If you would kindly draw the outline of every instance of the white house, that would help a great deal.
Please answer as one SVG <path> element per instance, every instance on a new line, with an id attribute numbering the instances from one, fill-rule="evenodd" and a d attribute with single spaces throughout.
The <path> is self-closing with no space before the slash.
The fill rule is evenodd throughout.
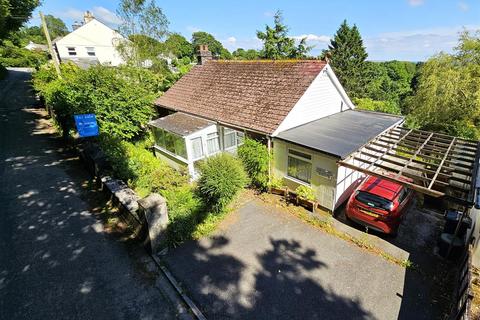
<path id="1" fill-rule="evenodd" d="M 213 154 L 224 151 L 235 153 L 237 146 L 241 144 L 245 135 L 265 142 L 275 155 L 271 165 L 271 175 L 282 180 L 283 184 L 293 190 L 302 185 L 311 186 L 320 205 L 332 211 L 341 203 L 361 174 L 352 170 L 337 166 L 338 162 L 354 152 L 371 139 L 404 120 L 400 117 L 372 112 L 357 111 L 342 87 L 328 63 L 320 60 L 296 60 L 276 61 L 266 60 L 244 61 L 228 61 L 212 60 L 207 48 L 201 46 L 199 65 L 195 66 L 156 101 L 156 105 L 164 116 L 150 123 L 156 138 L 156 154 L 177 168 L 184 167 L 194 178 L 198 173 L 196 169 L 198 161 Z"/>
<path id="2" fill-rule="evenodd" d="M 60 39 L 55 41 L 56 50 L 61 61 L 72 61 L 81 64 L 90 64 L 97 63 L 114 66 L 117 66 L 125 62 L 124 61 L 115 46 L 125 38 L 120 34 L 111 28 L 93 17 L 91 13 L 87 11 L 84 16 L 84 24 L 76 26 L 72 32 Z"/>

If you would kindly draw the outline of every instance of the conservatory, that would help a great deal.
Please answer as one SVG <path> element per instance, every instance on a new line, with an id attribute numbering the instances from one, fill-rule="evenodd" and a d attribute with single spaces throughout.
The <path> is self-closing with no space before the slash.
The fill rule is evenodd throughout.
<path id="1" fill-rule="evenodd" d="M 238 146 L 243 142 L 244 132 L 239 131 L 219 125 L 214 122 L 179 112 L 157 119 L 149 123 L 153 133 L 155 142 L 155 155 L 168 163 L 173 167 L 179 170 L 186 170 L 190 175 L 194 179 L 198 177 L 198 165 L 200 160 L 223 151 L 235 154 Z"/>

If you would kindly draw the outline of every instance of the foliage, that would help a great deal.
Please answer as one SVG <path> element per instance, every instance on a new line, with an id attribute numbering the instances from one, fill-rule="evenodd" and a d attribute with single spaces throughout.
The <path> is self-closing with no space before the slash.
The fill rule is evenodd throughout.
<path id="1" fill-rule="evenodd" d="M 209 50 L 213 53 L 211 54 L 218 57 L 221 59 L 227 59 L 227 60 L 232 58 L 231 53 L 225 48 L 223 46 L 221 42 L 217 40 L 214 36 L 206 32 L 199 31 L 192 34 L 192 44 L 195 50 L 199 50 L 198 49 L 200 45 L 208 45 Z"/>
<path id="2" fill-rule="evenodd" d="M 159 41 L 163 40 L 167 35 L 169 22 L 162 9 L 155 4 L 154 0 L 122 0 L 117 11 L 117 15 L 121 18 L 122 22 L 119 27 L 120 33 L 128 40 L 122 41 L 118 44 L 117 49 L 126 61 L 136 66 L 140 66 L 146 59 L 154 60 L 159 52 Z"/>
<path id="3" fill-rule="evenodd" d="M 295 44 L 295 40 L 288 36 L 288 27 L 284 24 L 281 11 L 277 11 L 274 16 L 274 27 L 266 26 L 265 28 L 265 32 L 257 31 L 257 38 L 263 42 L 263 48 L 260 53 L 260 57 L 268 59 L 281 59 L 302 58 L 306 57 L 307 53 L 313 48 L 306 45 L 306 38 L 301 39 L 298 45 Z"/>
<path id="4" fill-rule="evenodd" d="M 173 33 L 168 37 L 164 43 L 166 53 L 171 53 L 180 59 L 186 58 L 193 59 L 194 53 L 194 47 L 186 38 L 181 35 L 177 33 Z"/>
<path id="5" fill-rule="evenodd" d="M 283 179 L 281 178 L 276 177 L 272 177 L 270 181 L 269 186 L 270 188 L 281 189 L 284 187 Z"/>
<path id="6" fill-rule="evenodd" d="M 211 207 L 214 212 L 219 212 L 223 210 L 243 187 L 247 184 L 248 180 L 247 175 L 240 160 L 227 153 L 222 153 L 208 158 L 204 160 L 200 167 L 201 175 L 198 184 L 198 189 L 206 204 Z"/>
<path id="7" fill-rule="evenodd" d="M 40 0 L 0 0 L 0 40 L 5 39 L 10 32 L 17 31 L 24 23 L 28 21 L 34 9 L 40 4 Z"/>
<path id="8" fill-rule="evenodd" d="M 407 100 L 410 113 L 407 118 L 407 123 L 410 127 L 440 132 L 472 139 L 480 139 L 480 122 L 480 31 L 475 33 L 465 32 L 461 34 L 458 45 L 454 54 L 448 54 L 442 53 L 431 58 L 422 66 L 415 95 Z"/>
<path id="9" fill-rule="evenodd" d="M 232 55 L 234 59 L 241 60 L 255 60 L 260 58 L 260 54 L 258 50 L 252 49 L 244 50 L 243 48 L 239 48 L 233 52 Z"/>
<path id="10" fill-rule="evenodd" d="M 251 180 L 252 185 L 260 189 L 265 190 L 268 186 L 268 170 L 270 157 L 268 151 L 267 147 L 261 143 L 252 139 L 247 138 L 242 145 L 238 148 L 237 152 L 238 156 L 241 160 Z"/>
<path id="11" fill-rule="evenodd" d="M 322 54 L 330 59 L 330 64 L 339 80 L 351 97 L 363 97 L 362 92 L 365 85 L 365 74 L 366 66 L 365 61 L 368 56 L 358 29 L 354 24 L 352 28 L 348 25 L 345 19 L 334 36 L 327 50 Z"/>
<path id="12" fill-rule="evenodd" d="M 26 67 L 39 68 L 40 66 L 48 61 L 48 57 L 45 52 L 37 51 L 31 51 L 23 48 L 19 48 L 14 46 L 10 44 L 0 47 L 0 64 L 1 64 L 7 67 Z"/>
<path id="13" fill-rule="evenodd" d="M 401 111 L 397 104 L 391 101 L 383 101 L 373 100 L 369 98 L 353 98 L 353 102 L 358 109 L 379 112 L 394 114 L 400 114 Z"/>
<path id="14" fill-rule="evenodd" d="M 62 79 L 52 79 L 52 66 L 43 68 L 34 75 L 34 86 L 44 97 L 47 104 L 53 108 L 66 135 L 73 126 L 73 114 L 95 113 L 101 132 L 123 139 L 132 139 L 141 135 L 143 131 L 142 127 L 149 121 L 154 114 L 153 101 L 164 89 L 164 78 L 148 70 L 126 66 L 115 68 L 103 66 L 95 66 L 83 71 L 72 64 L 62 64 Z"/>
<path id="15" fill-rule="evenodd" d="M 69 33 L 68 29 L 65 24 L 63 20 L 52 15 L 48 14 L 49 15 L 45 15 L 45 20 L 50 36 L 52 40 L 58 37 L 60 37 L 64 36 Z M 46 39 L 45 42 L 41 42 L 46 44 Z M 43 30 L 42 35 L 44 38 L 43 34 Z M 35 31 L 38 29 L 34 29 Z"/>
<path id="16" fill-rule="evenodd" d="M 311 187 L 303 185 L 301 185 L 297 187 L 295 191 L 298 197 L 311 201 L 315 201 L 316 198 L 313 190 Z"/>

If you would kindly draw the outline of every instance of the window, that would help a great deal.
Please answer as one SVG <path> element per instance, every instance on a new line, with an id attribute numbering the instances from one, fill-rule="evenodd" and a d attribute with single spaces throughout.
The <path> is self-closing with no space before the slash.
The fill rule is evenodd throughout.
<path id="1" fill-rule="evenodd" d="M 86 47 L 87 52 L 88 56 L 93 56 L 97 55 L 95 53 L 95 48 L 93 47 Z"/>
<path id="2" fill-rule="evenodd" d="M 216 131 L 215 133 L 211 133 L 207 135 L 207 150 L 208 154 L 213 154 L 219 151 L 220 149 L 218 133 Z"/>
<path id="3" fill-rule="evenodd" d="M 203 157 L 203 149 L 202 138 L 200 137 L 192 139 L 191 138 L 192 152 L 192 156 L 193 160 Z"/>
<path id="4" fill-rule="evenodd" d="M 237 144 L 238 146 L 242 144 L 243 144 L 245 134 L 243 133 L 245 132 L 241 132 L 237 131 Z"/>
<path id="5" fill-rule="evenodd" d="M 236 146 L 237 145 L 236 138 L 237 138 L 236 131 L 228 128 L 225 128 L 224 131 L 224 149 L 228 149 Z"/>
<path id="6" fill-rule="evenodd" d="M 185 159 L 187 158 L 185 139 L 181 136 L 171 133 L 160 128 L 153 128 L 155 143 L 157 146 L 162 148 Z"/>
<path id="7" fill-rule="evenodd" d="M 406 188 L 402 188 L 401 192 L 400 193 L 399 199 L 399 203 L 402 203 L 407 197 L 409 193 L 409 190 Z"/>
<path id="8" fill-rule="evenodd" d="M 77 55 L 75 47 L 67 47 L 68 53 L 70 56 L 75 56 Z"/>
<path id="9" fill-rule="evenodd" d="M 299 180 L 310 184 L 311 178 L 312 165 L 311 162 L 311 155 L 306 154 L 293 150 L 289 150 L 288 159 L 288 163 L 287 174 L 288 176 Z"/>

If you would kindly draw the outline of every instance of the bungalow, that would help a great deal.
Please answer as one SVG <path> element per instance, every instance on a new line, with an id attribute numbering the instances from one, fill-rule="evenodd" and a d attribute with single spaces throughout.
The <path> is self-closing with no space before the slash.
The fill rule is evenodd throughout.
<path id="1" fill-rule="evenodd" d="M 212 60 L 207 46 L 201 46 L 198 59 L 199 63 L 154 103 L 163 117 L 149 123 L 155 135 L 155 154 L 177 168 L 185 168 L 194 179 L 198 175 L 197 166 L 199 160 L 222 151 L 234 153 L 246 136 L 263 141 L 274 154 L 270 174 L 283 180 L 284 184 L 293 190 L 300 185 L 312 186 L 320 205 L 332 211 L 345 199 L 346 190 L 360 177 L 360 173 L 337 165 L 337 161 L 343 159 L 376 136 L 401 122 L 401 117 L 371 112 L 357 111 L 327 62 L 319 60 L 297 60 L 275 61 L 266 60 L 246 61 L 228 61 Z"/>

